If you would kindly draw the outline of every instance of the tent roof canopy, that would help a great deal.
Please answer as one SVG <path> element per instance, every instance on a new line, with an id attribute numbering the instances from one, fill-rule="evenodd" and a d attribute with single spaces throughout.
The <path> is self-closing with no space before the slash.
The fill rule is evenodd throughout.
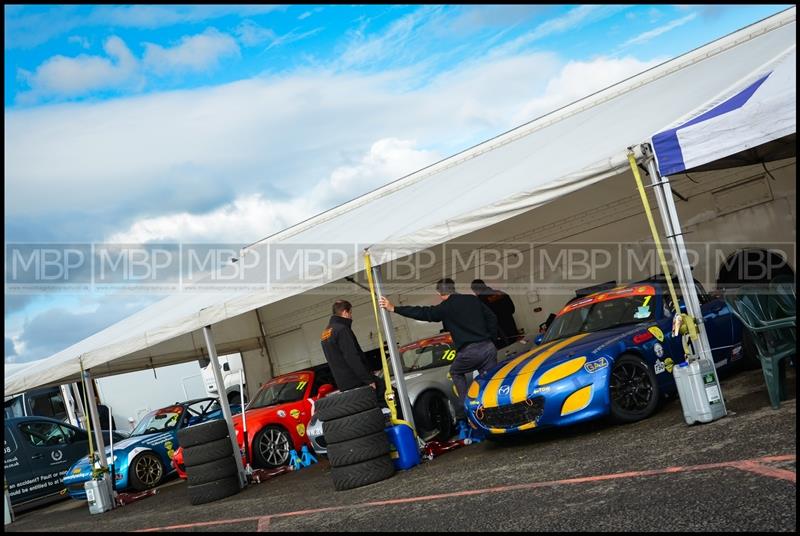
<path id="1" fill-rule="evenodd" d="M 114 374 L 196 359 L 197 349 L 203 346 L 197 330 L 211 324 L 215 330 L 239 332 L 237 340 L 258 339 L 260 329 L 252 311 L 364 270 L 360 252 L 368 245 L 377 262 L 384 263 L 491 226 L 627 170 L 626 148 L 648 141 L 654 134 L 681 124 L 733 96 L 774 69 L 776 60 L 793 52 L 796 40 L 796 11 L 794 7 L 642 73 L 278 233 L 243 250 L 240 263 L 261 248 L 299 244 L 348 244 L 351 249 L 344 262 L 327 268 L 323 275 L 310 284 L 301 273 L 287 273 L 270 281 L 274 284 L 261 290 L 234 290 L 201 294 L 183 293 L 175 294 L 139 312 L 25 370 L 6 378 L 5 394 L 18 393 L 38 386 L 75 381 L 82 365 L 97 375 Z"/>

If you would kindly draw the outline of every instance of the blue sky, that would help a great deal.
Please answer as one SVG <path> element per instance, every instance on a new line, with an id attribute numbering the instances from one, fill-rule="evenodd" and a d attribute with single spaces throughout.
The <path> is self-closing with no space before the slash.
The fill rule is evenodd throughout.
<path id="1" fill-rule="evenodd" d="M 664 5 L 436 6 L 5 6 L 5 242 L 60 242 L 253 241 L 708 42 L 786 9 L 789 5 L 687 6 Z M 153 302 L 158 296 L 81 295 L 5 296 L 5 361 L 26 361 L 46 357 Z"/>

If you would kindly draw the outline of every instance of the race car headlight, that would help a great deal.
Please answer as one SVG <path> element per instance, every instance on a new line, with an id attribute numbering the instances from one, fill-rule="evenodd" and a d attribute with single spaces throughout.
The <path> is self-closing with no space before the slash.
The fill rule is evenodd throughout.
<path id="1" fill-rule="evenodd" d="M 555 382 L 567 377 L 573 374 L 582 368 L 586 361 L 586 356 L 570 360 L 554 367 L 549 370 L 542 375 L 539 380 L 538 385 L 541 386 Z"/>
<path id="2" fill-rule="evenodd" d="M 470 398 L 475 398 L 478 396 L 480 388 L 478 383 L 477 381 L 473 381 L 469 388 L 467 395 Z"/>

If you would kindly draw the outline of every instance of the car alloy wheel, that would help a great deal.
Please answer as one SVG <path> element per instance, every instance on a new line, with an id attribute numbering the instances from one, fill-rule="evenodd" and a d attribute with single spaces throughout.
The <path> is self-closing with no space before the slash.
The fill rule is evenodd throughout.
<path id="1" fill-rule="evenodd" d="M 134 473 L 139 482 L 148 488 L 156 486 L 160 481 L 163 475 L 163 471 L 162 464 L 155 455 L 146 453 L 138 457 L 134 466 Z"/>
<path id="2" fill-rule="evenodd" d="M 644 364 L 630 363 L 624 363 L 614 369 L 611 380 L 611 392 L 614 399 L 619 406 L 627 411 L 635 412 L 644 411 L 650 403 L 653 393 L 653 387 L 651 383 Z"/>
<path id="3" fill-rule="evenodd" d="M 611 400 L 611 417 L 618 422 L 634 422 L 649 417 L 656 409 L 660 396 L 660 392 L 654 371 L 641 357 L 631 354 L 623 354 L 615 360 L 608 380 Z"/>
<path id="4" fill-rule="evenodd" d="M 278 467 L 284 465 L 288 462 L 291 448 L 289 439 L 286 433 L 280 429 L 275 427 L 267 427 L 259 436 L 256 447 L 261 458 L 268 465 L 272 467 Z"/>

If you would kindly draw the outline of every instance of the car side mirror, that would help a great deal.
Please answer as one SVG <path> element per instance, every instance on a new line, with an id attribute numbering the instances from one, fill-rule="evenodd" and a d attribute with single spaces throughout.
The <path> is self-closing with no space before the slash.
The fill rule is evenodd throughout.
<path id="1" fill-rule="evenodd" d="M 334 386 L 331 384 L 324 384 L 319 387 L 318 392 L 317 398 L 320 399 L 326 396 L 335 390 Z"/>
<path id="2" fill-rule="evenodd" d="M 539 345 L 542 343 L 544 335 L 543 334 L 539 334 L 534 340 L 535 345 Z"/>

